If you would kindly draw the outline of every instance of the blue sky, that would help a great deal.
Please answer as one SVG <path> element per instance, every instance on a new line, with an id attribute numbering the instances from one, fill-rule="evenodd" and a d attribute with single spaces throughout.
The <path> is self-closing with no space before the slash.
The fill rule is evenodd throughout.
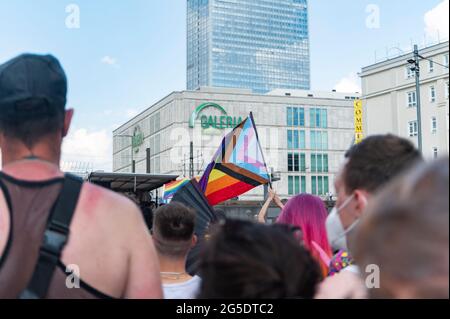
<path id="1" fill-rule="evenodd" d="M 52 53 L 60 59 L 68 75 L 70 88 L 68 105 L 77 109 L 70 140 L 65 145 L 66 160 L 89 161 L 103 167 L 110 165 L 111 159 L 110 137 L 112 129 L 171 92 L 185 89 L 186 42 L 185 18 L 186 0 L 0 0 L 0 63 L 22 52 Z M 428 27 L 444 30 L 446 25 L 448 38 L 448 14 L 439 5 L 443 0 L 341 0 L 337 1 L 310 0 L 310 23 L 312 90 L 331 90 L 337 86 L 341 90 L 358 88 L 356 73 L 364 66 L 374 62 L 376 50 L 379 58 L 386 56 L 386 48 L 395 46 L 406 47 L 413 41 L 423 43 L 426 30 L 425 14 L 431 10 Z M 66 27 L 66 7 L 73 3 L 80 8 L 80 29 L 70 29 Z M 366 10 L 372 3 L 379 12 L 379 22 L 368 26 L 366 22 L 370 14 Z"/>

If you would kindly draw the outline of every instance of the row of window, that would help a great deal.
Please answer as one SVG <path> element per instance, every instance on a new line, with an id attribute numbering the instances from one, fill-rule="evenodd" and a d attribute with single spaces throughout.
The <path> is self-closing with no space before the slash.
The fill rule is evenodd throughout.
<path id="1" fill-rule="evenodd" d="M 306 176 L 288 176 L 288 194 L 291 196 L 297 195 L 303 193 L 307 193 L 307 187 Z M 329 194 L 329 176 L 311 176 L 311 193 L 314 195 L 324 196 Z"/>
<path id="2" fill-rule="evenodd" d="M 415 78 L 415 71 L 413 70 L 412 69 L 410 65 L 409 64 L 406 68 L 406 78 L 408 79 Z M 435 71 L 435 67 L 436 63 L 432 60 L 427 60 L 428 62 L 428 71 L 429 73 L 433 73 Z M 447 67 L 449 66 L 449 56 L 448 54 L 443 56 L 443 65 Z"/>
<path id="3" fill-rule="evenodd" d="M 417 96 L 416 91 L 409 91 L 411 92 L 407 92 L 407 106 L 410 107 L 416 107 L 417 105 Z M 429 100 L 431 103 L 435 103 L 437 95 L 436 94 L 436 87 L 433 85 L 429 87 Z M 448 99 L 449 97 L 449 85 L 447 82 L 445 93 L 445 98 Z"/>
<path id="4" fill-rule="evenodd" d="M 409 121 L 408 124 L 408 132 L 409 137 L 414 137 L 418 136 L 418 125 L 417 120 L 413 121 Z M 437 122 L 437 118 L 433 116 L 431 119 L 431 133 L 436 135 L 438 126 Z"/>
<path id="5" fill-rule="evenodd" d="M 306 149 L 306 132 L 303 130 L 287 130 L 287 145 L 288 149 Z M 315 150 L 328 150 L 328 132 L 324 131 L 318 131 L 310 130 L 310 149 Z"/>
<path id="6" fill-rule="evenodd" d="M 310 166 L 311 164 L 310 171 L 313 173 L 329 173 L 329 163 L 328 154 L 314 153 L 310 155 Z M 288 153 L 288 172 L 307 172 L 306 161 L 306 155 L 303 153 Z"/>
<path id="7" fill-rule="evenodd" d="M 305 109 L 302 107 L 287 107 L 287 126 L 294 127 L 305 127 Z M 328 118 L 327 109 L 319 108 L 310 108 L 310 127 L 315 128 L 328 128 Z"/>

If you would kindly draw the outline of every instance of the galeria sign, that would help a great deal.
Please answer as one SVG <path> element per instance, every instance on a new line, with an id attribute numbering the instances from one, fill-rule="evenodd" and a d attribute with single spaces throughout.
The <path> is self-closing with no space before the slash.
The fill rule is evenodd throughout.
<path id="1" fill-rule="evenodd" d="M 224 108 L 218 104 L 214 103 L 203 103 L 195 109 L 190 118 L 189 124 L 190 129 L 195 127 L 195 123 L 200 117 L 201 127 L 204 129 L 214 128 L 215 129 L 227 129 L 236 127 L 240 123 L 243 121 L 242 117 L 237 117 L 229 116 Z M 211 115 L 203 114 L 205 109 L 213 108 L 219 110 L 222 115 Z"/>

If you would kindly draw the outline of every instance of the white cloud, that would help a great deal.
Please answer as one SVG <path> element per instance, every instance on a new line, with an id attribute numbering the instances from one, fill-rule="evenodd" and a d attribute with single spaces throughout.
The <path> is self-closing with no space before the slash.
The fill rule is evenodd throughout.
<path id="1" fill-rule="evenodd" d="M 425 30 L 427 38 L 431 38 L 432 39 L 437 40 L 439 35 L 440 39 L 449 39 L 449 0 L 444 0 L 439 4 L 435 7 L 426 13 L 424 17 L 425 25 Z"/>
<path id="2" fill-rule="evenodd" d="M 85 166 L 91 167 L 95 170 L 99 170 L 112 171 L 112 135 L 105 130 L 97 131 L 89 131 L 86 129 L 82 128 L 75 130 L 64 139 L 62 150 L 62 162 L 68 166 L 68 163 L 76 163 L 84 167 Z"/>
<path id="3" fill-rule="evenodd" d="M 114 58 L 108 55 L 105 56 L 100 59 L 101 63 L 109 65 L 117 68 L 120 67 L 118 63 L 117 59 Z"/>
<path id="4" fill-rule="evenodd" d="M 348 93 L 352 93 L 361 92 L 361 84 L 360 79 L 357 73 L 356 72 L 352 72 L 343 78 L 336 84 L 334 88 L 337 92 Z"/>

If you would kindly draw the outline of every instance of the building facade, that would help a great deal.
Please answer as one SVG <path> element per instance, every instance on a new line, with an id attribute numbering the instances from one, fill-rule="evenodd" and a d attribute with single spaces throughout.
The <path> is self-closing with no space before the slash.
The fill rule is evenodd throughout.
<path id="1" fill-rule="evenodd" d="M 277 90 L 265 95 L 256 94 L 248 90 L 209 88 L 203 88 L 196 91 L 174 92 L 118 128 L 113 133 L 113 168 L 115 172 L 131 172 L 131 159 L 136 160 L 136 173 L 146 173 L 148 163 L 146 159 L 147 149 L 150 149 L 150 173 L 173 174 L 189 177 L 191 168 L 198 177 L 210 162 L 222 139 L 231 129 L 252 112 L 257 126 L 260 141 L 269 170 L 277 172 L 281 179 L 273 185 L 284 199 L 300 193 L 310 193 L 319 195 L 325 198 L 334 193 L 334 176 L 344 158 L 344 153 L 352 143 L 354 136 L 354 127 L 353 106 L 355 97 L 337 93 L 317 93 L 305 91 L 289 91 Z M 262 200 L 264 187 L 260 187 L 239 198 L 247 200 Z M 191 141 L 194 147 L 191 152 Z"/>
<path id="2" fill-rule="evenodd" d="M 411 53 L 363 68 L 361 73 L 363 98 L 364 122 L 363 124 L 365 135 L 392 133 L 401 136 L 409 138 L 418 146 L 417 100 L 415 82 L 415 74 L 407 61 L 413 57 Z M 421 118 L 423 153 L 426 158 L 433 158 L 443 155 L 448 155 L 449 149 L 449 53 L 449 41 L 422 49 L 419 53 L 425 58 L 420 60 L 420 86 Z"/>
<path id="3" fill-rule="evenodd" d="M 187 90 L 195 90 L 202 86 L 252 89 L 256 93 L 265 93 L 277 88 L 290 89 L 310 89 L 309 33 L 308 24 L 308 7 L 307 0 L 244 0 L 234 1 L 212 0 L 187 0 Z"/>

